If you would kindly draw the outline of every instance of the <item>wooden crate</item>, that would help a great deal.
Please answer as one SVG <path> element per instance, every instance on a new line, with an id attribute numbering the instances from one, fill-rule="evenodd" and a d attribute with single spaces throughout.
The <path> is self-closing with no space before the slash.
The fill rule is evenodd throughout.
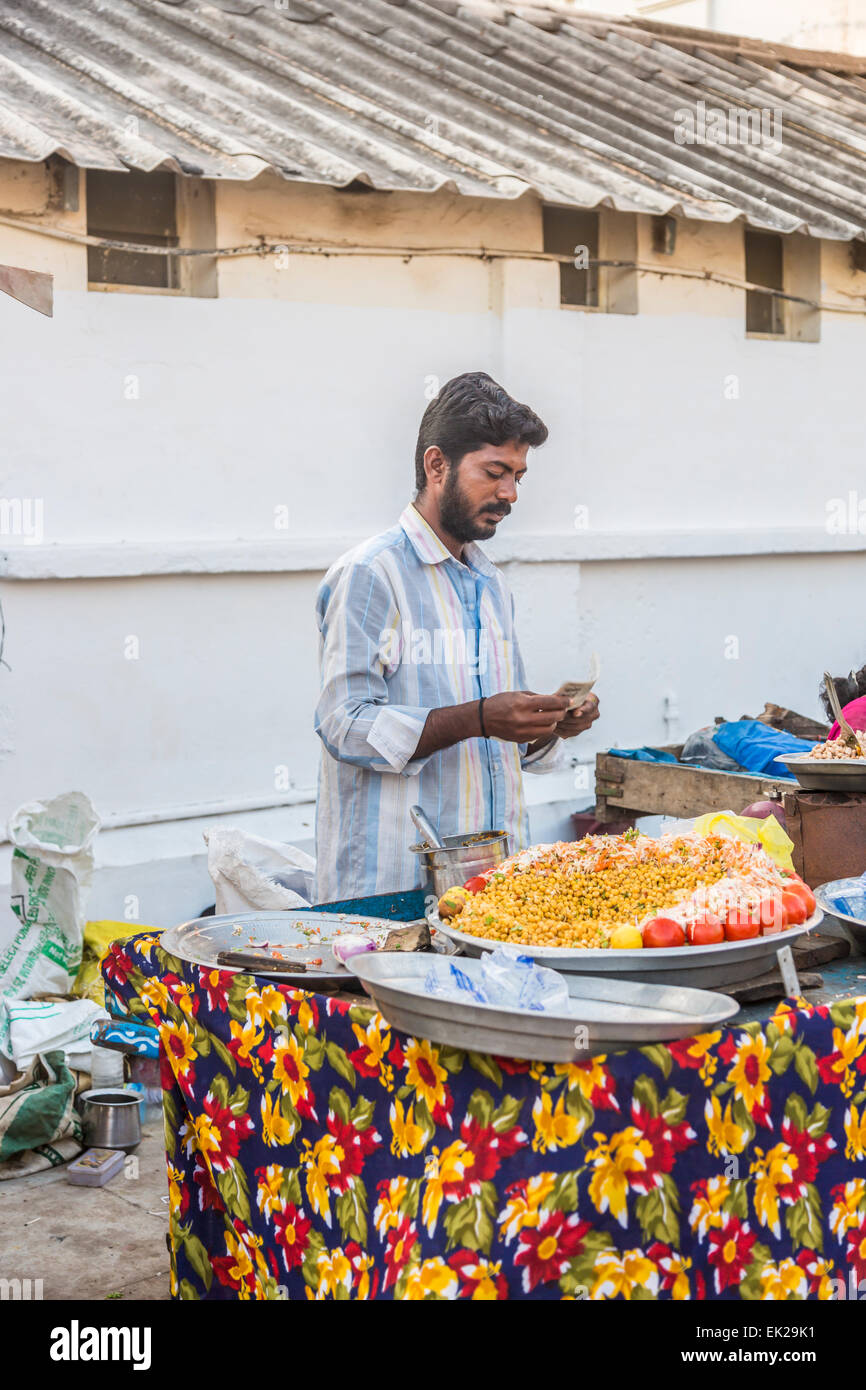
<path id="1" fill-rule="evenodd" d="M 600 822 L 653 814 L 682 818 L 694 817 L 707 812 L 730 810 L 738 812 L 754 801 L 765 799 L 780 799 L 785 791 L 791 789 L 791 780 L 740 773 L 733 773 L 669 763 L 653 763 L 621 758 L 600 752 L 596 758 L 596 815 Z M 678 757 L 682 750 L 682 744 L 663 749 Z"/>

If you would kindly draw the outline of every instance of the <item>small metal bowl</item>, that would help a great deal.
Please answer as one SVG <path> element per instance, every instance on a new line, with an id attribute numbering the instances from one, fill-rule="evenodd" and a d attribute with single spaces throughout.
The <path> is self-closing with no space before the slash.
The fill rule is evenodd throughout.
<path id="1" fill-rule="evenodd" d="M 137 1091 L 115 1088 L 91 1090 L 82 1093 L 79 1100 L 86 1144 L 90 1147 L 117 1149 L 127 1151 L 136 1147 L 141 1139 L 141 1096 Z"/>
<path id="2" fill-rule="evenodd" d="M 425 889 L 435 894 L 437 900 L 450 888 L 464 883 L 467 879 L 485 872 L 507 857 L 508 849 L 508 836 L 506 831 L 495 830 L 457 836 L 444 836 L 444 849 L 432 849 L 425 844 L 411 845 L 409 851 L 420 856 Z"/>

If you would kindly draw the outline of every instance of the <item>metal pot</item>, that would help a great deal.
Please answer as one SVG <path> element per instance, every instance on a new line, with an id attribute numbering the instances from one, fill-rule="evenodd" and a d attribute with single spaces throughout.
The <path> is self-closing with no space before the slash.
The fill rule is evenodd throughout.
<path id="1" fill-rule="evenodd" d="M 141 1139 L 140 1093 L 124 1089 L 87 1090 L 79 1098 L 85 1141 L 89 1147 L 101 1147 L 128 1151 L 137 1146 Z"/>
<path id="2" fill-rule="evenodd" d="M 437 899 L 451 887 L 462 884 L 469 878 L 484 872 L 503 860 L 508 854 L 508 837 L 505 831 L 488 831 L 467 835 L 443 837 L 445 848 L 433 850 L 422 844 L 410 845 L 410 851 L 420 856 L 425 889 L 434 893 Z"/>

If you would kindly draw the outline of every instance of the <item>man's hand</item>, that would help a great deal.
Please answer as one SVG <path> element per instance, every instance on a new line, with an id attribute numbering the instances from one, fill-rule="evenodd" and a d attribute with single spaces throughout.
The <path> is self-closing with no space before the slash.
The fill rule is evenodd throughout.
<path id="1" fill-rule="evenodd" d="M 538 695 L 532 692 L 502 692 L 485 699 L 483 710 L 484 725 L 488 736 L 512 742 L 529 744 L 548 740 L 561 729 L 561 722 L 567 713 L 568 703 L 567 697 L 556 695 Z"/>
<path id="2" fill-rule="evenodd" d="M 573 737 L 589 728 L 594 721 L 599 717 L 599 703 L 598 698 L 594 693 L 590 693 L 579 707 L 572 711 L 568 712 L 558 724 L 555 731 L 557 736 L 564 739 Z"/>

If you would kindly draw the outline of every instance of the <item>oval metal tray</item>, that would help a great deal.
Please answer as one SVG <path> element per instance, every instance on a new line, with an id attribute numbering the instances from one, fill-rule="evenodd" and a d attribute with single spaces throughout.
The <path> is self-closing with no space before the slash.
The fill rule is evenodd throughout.
<path id="1" fill-rule="evenodd" d="M 272 976 L 301 987 L 314 990 L 322 986 L 343 988 L 357 979 L 357 975 L 334 957 L 328 943 L 341 933 L 371 934 L 378 940 L 402 923 L 358 915 L 325 913 L 303 908 L 284 911 L 256 912 L 204 917 L 186 922 L 164 932 L 159 940 L 163 949 L 185 961 L 225 971 Z M 265 940 L 272 946 L 291 954 L 291 959 L 283 961 L 274 958 L 273 968 L 255 970 L 216 964 L 220 951 L 260 951 Z M 321 966 L 308 965 L 305 971 L 292 970 L 292 960 L 306 962 L 321 957 Z"/>
<path id="2" fill-rule="evenodd" d="M 858 791 L 866 790 L 866 758 L 853 758 L 849 760 L 823 760 L 804 757 L 778 757 L 774 760 L 784 764 L 796 778 L 799 784 L 806 790 Z"/>
<path id="3" fill-rule="evenodd" d="M 525 947 L 520 948 L 542 964 L 565 974 L 600 975 L 635 981 L 647 981 L 712 989 L 742 982 L 772 969 L 776 963 L 776 951 L 819 925 L 825 914 L 817 908 L 806 923 L 776 934 L 739 942 L 727 942 L 716 945 L 669 948 L 646 948 L 631 950 L 587 948 Z M 495 941 L 468 935 L 441 921 L 436 910 L 427 914 L 430 925 L 450 936 L 470 957 L 495 948 Z"/>
<path id="4" fill-rule="evenodd" d="M 575 1062 L 590 1054 L 631 1046 L 676 1040 L 715 1028 L 738 1014 L 738 1004 L 725 995 L 687 988 L 572 975 L 568 979 L 570 1005 L 567 1012 L 544 1013 L 501 1006 L 445 999 L 425 994 L 422 987 L 431 963 L 420 955 L 370 954 L 361 957 L 357 965 L 358 976 L 381 1013 L 393 1026 L 411 1035 L 481 1053 L 558 1063 Z M 469 958 L 459 964 L 469 975 L 480 975 L 480 962 Z M 582 1047 L 577 1046 L 576 1029 L 587 1030 L 581 1039 Z"/>

